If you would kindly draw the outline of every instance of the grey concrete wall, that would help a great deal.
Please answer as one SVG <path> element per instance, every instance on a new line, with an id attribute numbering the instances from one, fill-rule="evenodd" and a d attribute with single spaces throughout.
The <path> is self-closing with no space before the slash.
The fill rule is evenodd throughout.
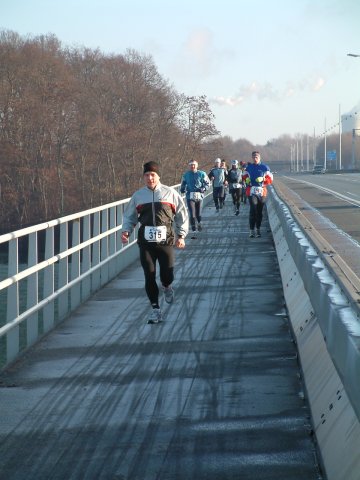
<path id="1" fill-rule="evenodd" d="M 307 394 L 312 414 L 313 425 L 323 464 L 328 480 L 360 480 L 360 474 L 360 360 L 359 349 L 360 325 L 356 313 L 352 308 L 348 298 L 334 277 L 333 272 L 329 272 L 311 241 L 311 237 L 305 234 L 294 219 L 289 209 L 271 187 L 269 194 L 267 210 L 276 248 L 282 279 L 287 307 L 298 349 Z"/>

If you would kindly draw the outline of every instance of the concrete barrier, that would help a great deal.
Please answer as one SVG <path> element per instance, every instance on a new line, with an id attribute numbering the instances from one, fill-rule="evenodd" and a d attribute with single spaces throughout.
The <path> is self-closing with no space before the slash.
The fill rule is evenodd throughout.
<path id="1" fill-rule="evenodd" d="M 312 421 L 324 470 L 329 480 L 360 480 L 360 356 L 359 352 L 360 338 L 360 325 L 357 312 L 354 311 L 346 295 L 327 268 L 311 241 L 311 237 L 304 233 L 292 215 L 290 210 L 279 197 L 274 188 L 270 188 L 267 209 L 278 258 L 284 290 L 284 294 L 291 324 L 298 349 L 305 387 L 312 415 Z"/>

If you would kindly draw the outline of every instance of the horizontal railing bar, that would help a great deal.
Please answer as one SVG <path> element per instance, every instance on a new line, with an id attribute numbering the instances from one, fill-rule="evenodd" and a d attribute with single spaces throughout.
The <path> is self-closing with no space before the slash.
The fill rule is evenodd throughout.
<path id="1" fill-rule="evenodd" d="M 105 210 L 115 206 L 119 206 L 128 202 L 129 198 L 123 200 L 111 203 L 73 214 L 46 222 L 5 234 L 0 236 L 0 244 L 4 243 L 16 238 L 20 238 L 29 234 L 50 228 L 70 221 L 79 219 L 87 215 Z"/>
<path id="2" fill-rule="evenodd" d="M 100 263 L 96 265 L 86 272 L 85 272 L 75 279 L 71 281 L 37 304 L 24 312 L 15 319 L 5 324 L 4 326 L 0 327 L 0 338 L 29 317 L 53 301 L 59 296 L 64 293 L 78 283 L 82 281 L 101 267 L 102 267 L 108 262 L 114 259 L 119 255 L 123 253 L 128 248 L 132 245 L 130 244 L 123 249 L 116 252 L 112 255 Z"/>
<path id="3" fill-rule="evenodd" d="M 72 247 L 67 250 L 56 255 L 35 265 L 20 272 L 19 273 L 0 282 L 0 291 L 19 281 L 24 279 L 33 274 L 40 271 L 45 268 L 77 252 L 103 238 L 115 233 L 122 228 L 122 224 L 112 229 L 98 235 L 76 246 Z"/>

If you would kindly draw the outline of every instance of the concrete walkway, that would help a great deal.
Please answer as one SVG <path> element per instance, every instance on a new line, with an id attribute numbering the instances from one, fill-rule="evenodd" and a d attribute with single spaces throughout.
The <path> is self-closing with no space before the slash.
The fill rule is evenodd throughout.
<path id="1" fill-rule="evenodd" d="M 228 204 L 218 215 L 212 206 L 204 209 L 204 229 L 195 240 L 188 239 L 186 250 L 176 252 L 175 303 L 164 307 L 165 321 L 158 325 L 147 325 L 148 302 L 144 294 L 142 271 L 138 262 L 123 272 L 0 377 L 0 478 L 5 480 L 116 480 L 201 480 L 249 479 L 254 480 L 320 480 L 311 430 L 309 411 L 304 396 L 296 349 L 292 340 L 272 236 L 265 218 L 261 238 L 248 239 L 248 205 L 243 206 L 239 217 L 233 216 L 232 205 Z"/>

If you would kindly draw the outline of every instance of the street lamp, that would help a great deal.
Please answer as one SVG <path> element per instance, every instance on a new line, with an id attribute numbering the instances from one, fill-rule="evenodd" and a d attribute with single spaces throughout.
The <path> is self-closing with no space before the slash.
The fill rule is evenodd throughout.
<path id="1" fill-rule="evenodd" d="M 352 131 L 352 168 L 354 169 L 356 168 L 355 151 L 355 141 L 356 131 L 360 131 L 360 128 L 353 128 Z"/>
<path id="2" fill-rule="evenodd" d="M 356 131 L 360 130 L 359 128 L 353 128 L 352 131 L 352 168 L 355 168 L 355 141 Z M 358 58 L 360 57 L 360 55 L 358 54 L 348 53 L 347 56 Z"/>

